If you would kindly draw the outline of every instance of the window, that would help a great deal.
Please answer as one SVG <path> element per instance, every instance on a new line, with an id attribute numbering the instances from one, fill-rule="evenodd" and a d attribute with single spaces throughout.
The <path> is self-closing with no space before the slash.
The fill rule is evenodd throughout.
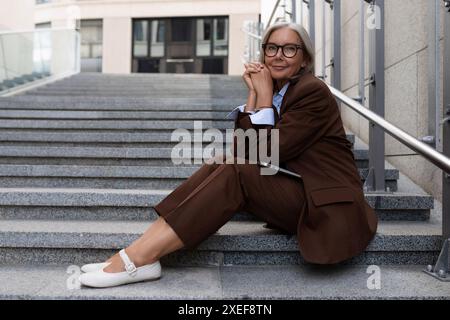
<path id="1" fill-rule="evenodd" d="M 165 21 L 163 20 L 152 20 L 151 23 L 151 37 L 150 56 L 153 57 L 163 57 L 164 55 L 165 32 Z"/>
<path id="2" fill-rule="evenodd" d="M 215 18 L 214 21 L 214 46 L 213 55 L 216 56 L 224 56 L 228 55 L 228 18 Z"/>
<path id="3" fill-rule="evenodd" d="M 187 42 L 192 40 L 192 23 L 191 19 L 173 19 L 172 22 L 172 33 L 171 35 L 172 41 L 180 41 Z"/>
<path id="4" fill-rule="evenodd" d="M 134 42 L 134 56 L 137 57 L 144 57 L 148 55 L 148 21 L 144 20 L 136 20 L 138 21 L 134 21 L 134 33 L 133 38 Z"/>
<path id="5" fill-rule="evenodd" d="M 198 19 L 197 22 L 197 32 L 196 55 L 198 56 L 210 56 L 211 54 L 211 20 L 202 19 Z"/>
<path id="6" fill-rule="evenodd" d="M 102 58 L 102 20 L 82 20 L 80 25 L 81 45 L 81 58 Z"/>

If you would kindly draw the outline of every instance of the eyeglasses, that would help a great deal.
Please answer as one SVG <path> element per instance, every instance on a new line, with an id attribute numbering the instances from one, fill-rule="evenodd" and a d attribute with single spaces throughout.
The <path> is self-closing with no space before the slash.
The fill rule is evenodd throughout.
<path id="1" fill-rule="evenodd" d="M 282 46 L 271 43 L 266 43 L 268 44 L 263 44 L 262 47 L 264 50 L 265 55 L 268 57 L 274 57 L 278 53 L 278 49 L 282 47 L 282 52 L 285 57 L 290 58 L 294 57 L 299 49 L 303 50 L 303 47 L 299 45 L 293 44 L 287 44 Z"/>

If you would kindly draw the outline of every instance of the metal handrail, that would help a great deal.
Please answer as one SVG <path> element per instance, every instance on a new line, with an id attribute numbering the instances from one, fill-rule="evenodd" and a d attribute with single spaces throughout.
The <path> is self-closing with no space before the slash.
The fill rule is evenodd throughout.
<path id="1" fill-rule="evenodd" d="M 267 25 L 270 26 L 275 13 L 278 8 L 280 1 L 281 0 L 277 0 L 277 2 L 275 4 L 269 19 Z"/>
<path id="2" fill-rule="evenodd" d="M 340 91 L 327 84 L 327 85 L 334 96 L 355 111 L 367 119 L 380 127 L 387 133 L 400 142 L 418 153 L 444 171 L 450 174 L 450 158 L 447 157 L 433 148 L 417 139 L 389 122 L 375 113 L 364 107 L 364 106 L 350 98 Z M 448 117 L 446 120 L 449 121 Z"/>

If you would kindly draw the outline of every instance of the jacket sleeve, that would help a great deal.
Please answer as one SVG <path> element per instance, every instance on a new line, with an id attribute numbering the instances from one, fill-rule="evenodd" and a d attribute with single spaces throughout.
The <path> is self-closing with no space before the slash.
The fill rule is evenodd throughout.
<path id="1" fill-rule="evenodd" d="M 331 123 L 332 108 L 336 105 L 330 103 L 332 97 L 325 83 L 314 82 L 302 88 L 302 93 L 295 99 L 282 116 L 281 119 L 277 119 L 275 126 L 269 125 L 257 125 L 252 123 L 248 114 L 239 112 L 235 122 L 235 129 L 254 129 L 258 132 L 259 129 L 267 129 L 268 131 L 266 143 L 269 157 L 271 154 L 271 144 L 272 130 L 278 130 L 279 136 L 279 162 L 282 163 L 299 156 L 307 149 L 318 141 L 328 130 Z M 259 154 L 258 152 L 261 141 L 259 135 L 257 134 L 257 143 L 250 144 L 247 139 L 234 139 L 234 154 L 236 154 L 238 143 L 245 143 L 245 158 L 248 159 L 249 152 L 255 152 L 252 148 L 256 148 L 256 153 L 259 161 Z M 274 117 L 277 118 L 277 111 Z"/>

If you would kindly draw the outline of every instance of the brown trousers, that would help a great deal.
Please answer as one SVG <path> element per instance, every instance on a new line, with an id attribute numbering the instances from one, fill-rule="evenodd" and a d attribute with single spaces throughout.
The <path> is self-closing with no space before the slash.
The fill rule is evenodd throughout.
<path id="1" fill-rule="evenodd" d="M 235 213 L 244 211 L 254 215 L 277 228 L 290 234 L 296 234 L 298 221 L 300 215 L 306 202 L 302 180 L 278 172 L 274 175 L 260 175 L 260 167 L 256 164 L 228 164 L 206 163 L 189 178 L 185 181 L 153 208 L 172 228 L 182 241 L 186 249 L 193 249 L 230 220 Z"/>

